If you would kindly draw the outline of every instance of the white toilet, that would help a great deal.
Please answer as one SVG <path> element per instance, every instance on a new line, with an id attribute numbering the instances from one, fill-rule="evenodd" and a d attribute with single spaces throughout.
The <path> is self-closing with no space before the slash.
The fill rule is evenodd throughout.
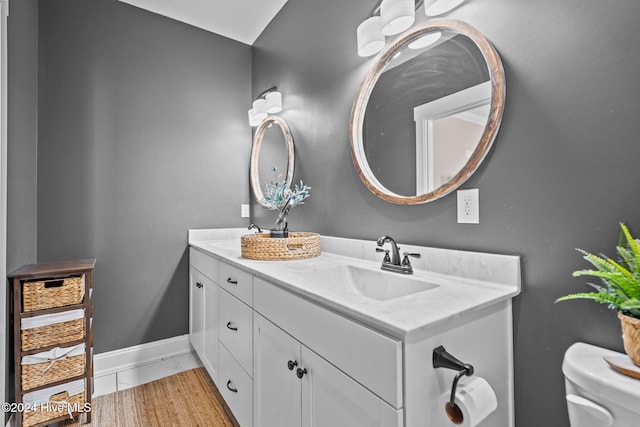
<path id="1" fill-rule="evenodd" d="M 583 343 L 575 343 L 565 353 L 562 368 L 565 378 L 566 397 L 571 427 L 633 427 L 640 426 L 640 380 L 629 377 L 613 370 L 603 358 L 605 356 L 621 356 L 620 353 Z"/>

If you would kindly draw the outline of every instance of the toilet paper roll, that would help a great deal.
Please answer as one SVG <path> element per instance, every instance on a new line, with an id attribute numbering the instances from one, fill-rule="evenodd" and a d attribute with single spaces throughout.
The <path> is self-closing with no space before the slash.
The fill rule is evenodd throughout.
<path id="1" fill-rule="evenodd" d="M 460 411 L 453 416 L 454 421 L 447 415 L 446 406 L 450 399 L 451 389 L 441 395 L 438 401 L 438 406 L 441 413 L 444 426 L 449 426 L 458 425 L 464 427 L 474 427 L 478 425 L 497 409 L 497 398 L 494 391 L 487 381 L 481 377 L 462 377 L 457 386 L 455 402 Z"/>

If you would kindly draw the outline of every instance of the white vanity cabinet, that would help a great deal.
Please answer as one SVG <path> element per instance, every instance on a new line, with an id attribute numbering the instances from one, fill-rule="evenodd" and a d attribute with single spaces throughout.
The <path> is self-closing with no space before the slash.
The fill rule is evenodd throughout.
<path id="1" fill-rule="evenodd" d="M 213 380 L 217 382 L 218 368 L 219 302 L 219 289 L 217 283 L 218 279 L 219 261 L 203 253 L 191 248 L 190 257 L 189 304 L 190 308 L 189 329 L 189 339 L 194 349 Z"/>
<path id="2" fill-rule="evenodd" d="M 519 257 L 403 245 L 404 250 L 422 254 L 422 258 L 414 263 L 414 276 L 409 277 L 381 271 L 375 254 L 376 242 L 328 237 L 323 237 L 323 253 L 314 259 L 286 262 L 265 262 L 242 258 L 238 239 L 246 229 L 190 231 L 190 340 L 241 427 L 366 427 L 441 427 L 451 424 L 446 415 L 444 402 L 448 400 L 456 370 L 433 367 L 433 352 L 441 346 L 453 356 L 475 367 L 473 376 L 460 378 L 461 385 L 481 376 L 489 386 L 482 396 L 496 395 L 497 407 L 482 420 L 473 421 L 480 427 L 514 427 L 513 378 L 513 337 L 512 300 L 521 290 Z"/>

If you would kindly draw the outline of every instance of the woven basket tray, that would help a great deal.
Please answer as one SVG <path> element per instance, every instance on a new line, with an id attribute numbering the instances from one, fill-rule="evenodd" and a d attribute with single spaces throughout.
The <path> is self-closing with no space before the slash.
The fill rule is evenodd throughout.
<path id="1" fill-rule="evenodd" d="M 84 274 L 82 276 L 43 280 L 39 281 L 29 281 L 23 282 L 23 311 L 26 312 L 76 304 L 80 304 L 83 300 L 85 287 Z"/>
<path id="2" fill-rule="evenodd" d="M 36 328 L 21 330 L 22 351 L 24 351 L 77 341 L 83 339 L 85 335 L 85 318 L 52 324 Z"/>
<path id="3" fill-rule="evenodd" d="M 81 354 L 52 362 L 46 362 L 35 364 L 21 365 L 22 371 L 22 390 L 26 391 L 48 384 L 82 375 L 85 371 L 85 355 Z"/>
<path id="4" fill-rule="evenodd" d="M 246 258 L 258 260 L 297 260 L 315 257 L 320 255 L 320 235 L 316 233 L 306 232 L 290 232 L 288 238 L 271 238 L 268 233 L 264 233 L 245 235 L 241 237 L 241 244 L 242 256 Z"/>
<path id="5" fill-rule="evenodd" d="M 43 405 L 34 410 L 30 410 L 22 414 L 23 418 L 23 426 L 28 427 L 64 416 L 68 416 L 68 412 L 64 404 L 56 404 L 56 402 L 65 402 L 73 409 L 82 408 L 85 402 L 85 391 L 69 397 L 66 391 L 53 396 L 48 400 L 53 404 L 49 405 Z"/>

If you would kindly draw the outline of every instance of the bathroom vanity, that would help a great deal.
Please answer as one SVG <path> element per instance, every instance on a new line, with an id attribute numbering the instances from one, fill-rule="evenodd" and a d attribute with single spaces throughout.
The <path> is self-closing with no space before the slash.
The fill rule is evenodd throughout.
<path id="1" fill-rule="evenodd" d="M 445 426 L 444 401 L 448 398 L 455 371 L 433 368 L 432 351 L 441 345 L 462 361 L 474 365 L 475 375 L 485 378 L 497 396 L 498 406 L 479 426 L 513 426 L 513 376 L 511 299 L 520 292 L 520 262 L 518 257 L 467 252 L 403 245 L 401 250 L 419 253 L 423 256 L 414 262 L 414 274 L 409 276 L 380 270 L 381 255 L 375 252 L 376 242 L 328 237 L 321 237 L 322 253 L 319 257 L 295 261 L 258 261 L 241 258 L 240 236 L 248 231 L 244 229 L 190 230 L 190 341 L 241 426 L 269 427 L 274 426 Z"/>

